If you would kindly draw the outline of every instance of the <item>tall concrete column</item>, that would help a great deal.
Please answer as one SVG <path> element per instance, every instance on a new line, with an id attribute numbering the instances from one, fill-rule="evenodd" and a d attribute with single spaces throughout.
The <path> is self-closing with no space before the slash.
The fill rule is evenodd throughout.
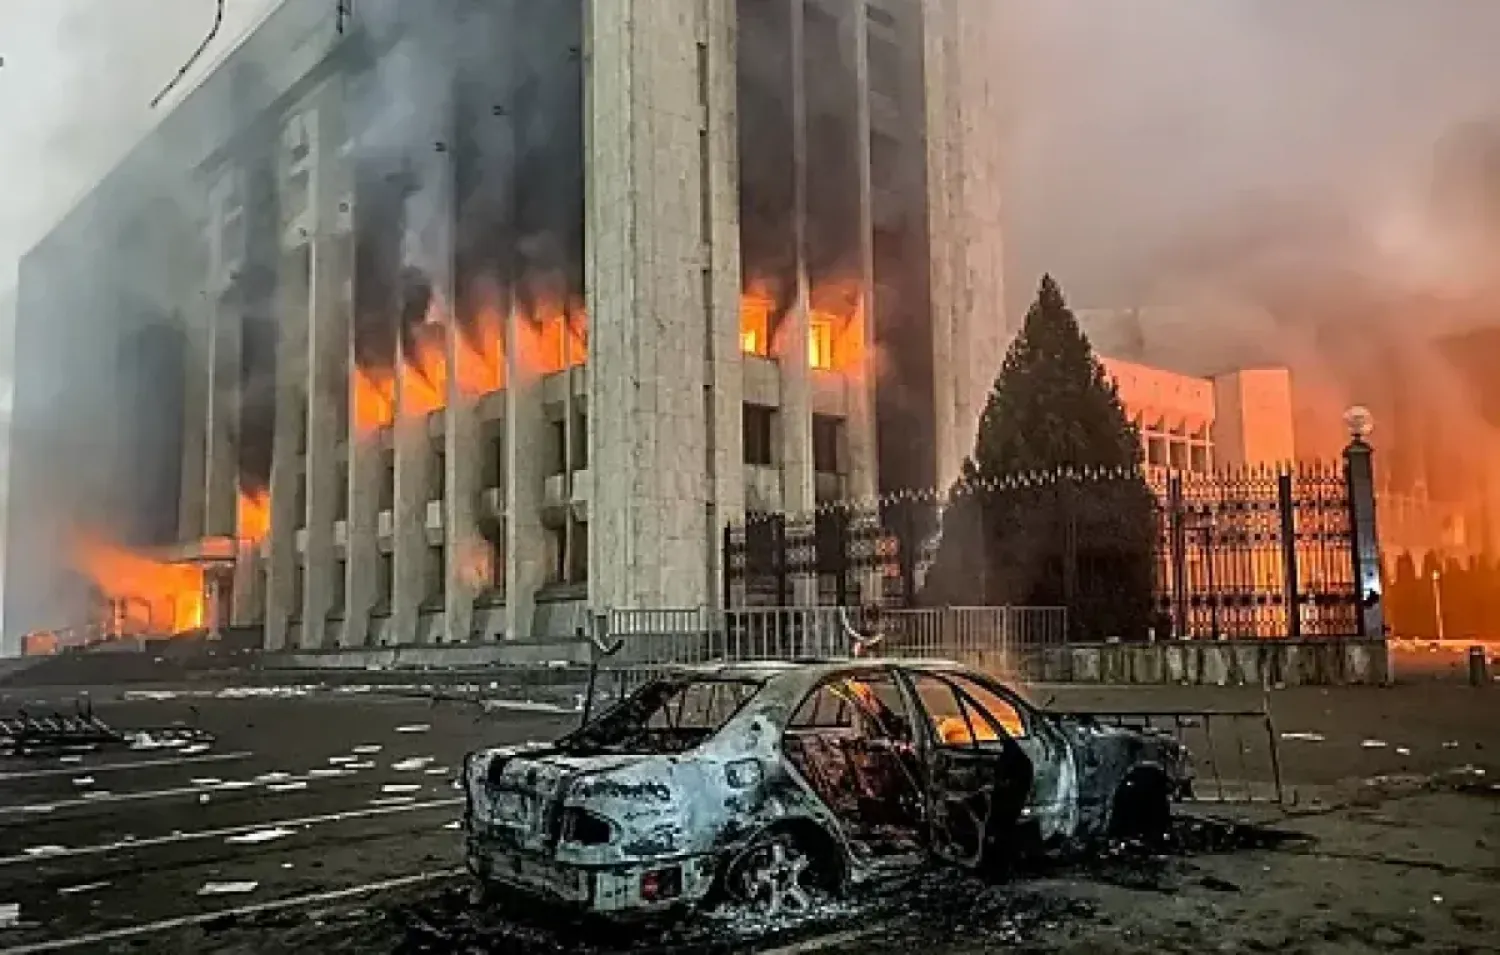
<path id="1" fill-rule="evenodd" d="M 334 528 L 341 489 L 338 444 L 343 440 L 348 406 L 347 372 L 352 292 L 352 238 L 347 217 L 349 180 L 339 148 L 343 138 L 342 81 L 333 78 L 316 96 L 316 118 L 312 127 L 311 212 L 312 216 L 309 344 L 307 474 L 307 535 L 303 561 L 305 572 L 302 643 L 306 648 L 321 648 L 328 642 L 327 619 L 332 603 L 337 567 Z"/>
<path id="2" fill-rule="evenodd" d="M 203 493 L 206 535 L 237 536 L 239 463 L 235 439 L 235 423 L 240 375 L 242 316 L 238 308 L 221 300 L 222 291 L 216 293 L 212 309 L 208 364 L 209 380 L 205 401 L 207 444 L 206 453 L 207 461 Z"/>
<path id="3" fill-rule="evenodd" d="M 392 631 L 395 642 L 410 643 L 416 640 L 421 606 L 432 595 L 428 576 L 429 548 L 426 519 L 435 481 L 440 494 L 447 475 L 435 472 L 428 421 L 429 405 L 412 405 L 411 387 L 423 364 L 403 351 L 399 357 L 397 420 L 395 426 L 395 484 Z M 403 256 L 406 263 L 421 270 L 431 288 L 433 303 L 426 320 L 453 323 L 453 233 L 454 227 L 453 164 L 450 105 L 444 104 L 433 107 L 431 134 L 419 140 L 435 144 L 416 160 L 417 192 L 409 198 Z M 444 351 L 451 354 L 452 328 L 444 328 Z M 447 386 L 429 379 L 420 383 L 421 390 Z M 444 379 L 453 379 L 451 364 L 443 364 Z M 414 339 L 409 332 L 403 335 L 403 348 Z"/>
<path id="4" fill-rule="evenodd" d="M 704 170 L 714 152 L 706 105 L 713 70 L 707 64 L 732 60 L 731 36 L 722 19 L 734 16 L 731 0 L 701 0 L 693 4 L 665 4 L 655 0 L 591 0 L 587 10 L 586 106 L 587 192 L 586 284 L 591 325 L 590 406 L 591 468 L 596 475 L 590 527 L 590 600 L 595 607 L 690 606 L 705 603 L 713 591 L 713 530 L 708 523 L 714 486 L 708 470 L 715 426 L 708 420 L 705 390 L 713 387 L 708 356 L 728 315 L 715 313 L 715 284 L 703 269 L 737 258 L 737 249 L 712 247 L 729 230 L 709 217 L 733 214 L 712 200 L 714 178 Z"/>
<path id="5" fill-rule="evenodd" d="M 506 362 L 505 473 L 505 535 L 506 639 L 529 638 L 534 616 L 536 591 L 545 583 L 548 569 L 545 527 L 542 520 L 545 487 L 547 426 L 542 390 L 543 358 L 536 333 L 529 317 L 522 315 L 511 297 L 506 310 L 503 353 Z"/>
<path id="6" fill-rule="evenodd" d="M 1011 335 L 1004 317 L 1002 169 L 1005 107 L 1003 64 L 999 5 L 958 0 L 922 0 L 929 224 L 935 369 L 936 448 L 939 487 L 947 487 L 957 478 Z"/>
<path id="7" fill-rule="evenodd" d="M 479 530 L 477 510 L 483 443 L 477 406 L 480 395 L 476 383 L 483 376 L 479 369 L 468 367 L 481 361 L 479 354 L 465 342 L 456 312 L 449 320 L 445 346 L 448 367 L 444 443 L 444 544 L 445 550 L 444 637 L 447 642 L 470 642 L 473 630 L 474 602 L 488 581 L 489 548 Z M 471 322 L 484 320 L 479 316 L 470 316 Z"/>
<path id="8" fill-rule="evenodd" d="M 859 270 L 860 296 L 859 309 L 845 333 L 847 347 L 862 358 L 858 365 L 849 366 L 846 373 L 847 423 L 850 486 L 847 493 L 855 500 L 870 500 L 878 494 L 875 419 L 877 377 L 873 360 L 875 300 L 874 237 L 871 155 L 871 127 L 868 0 L 855 0 L 850 6 L 855 56 L 856 102 L 856 149 L 859 196 Z"/>
<path id="9" fill-rule="evenodd" d="M 351 414 L 349 442 L 347 541 L 345 570 L 346 576 L 345 625 L 342 636 L 342 645 L 350 647 L 364 646 L 369 640 L 371 612 L 385 595 L 378 593 L 380 557 L 378 527 L 384 473 L 381 430 L 362 430 Z M 353 368 L 353 355 L 351 351 L 349 367 Z M 351 401 L 354 385 L 351 373 Z"/>
<path id="10" fill-rule="evenodd" d="M 212 382 L 206 357 L 210 355 L 214 314 L 208 303 L 206 290 L 193 295 L 190 315 L 185 323 L 187 334 L 186 359 L 184 363 L 184 404 L 178 526 L 178 540 L 198 539 L 204 535 L 207 523 L 205 509 L 208 442 L 208 395 Z"/>
<path id="11" fill-rule="evenodd" d="M 742 288 L 739 209 L 737 101 L 737 16 L 735 3 L 711 2 L 705 4 L 703 76 L 704 133 L 699 168 L 705 202 L 706 244 L 703 274 L 709 311 L 705 358 L 710 372 L 703 391 L 705 413 L 711 425 L 706 455 L 711 491 L 708 514 L 710 567 L 708 605 L 723 606 L 723 531 L 730 524 L 743 520 L 745 509 L 745 484 L 743 462 L 743 358 L 740 347 L 740 297 Z"/>
<path id="12" fill-rule="evenodd" d="M 307 412 L 308 303 L 309 299 L 308 246 L 302 245 L 282 251 L 275 315 L 279 330 L 276 358 L 277 378 L 271 476 L 271 527 L 266 544 L 268 556 L 265 633 L 266 648 L 276 650 L 286 648 L 290 618 L 302 608 L 294 606 L 299 568 L 295 537 L 305 515 L 298 513 L 298 485 L 301 479 L 301 447 Z"/>
<path id="13" fill-rule="evenodd" d="M 811 426 L 811 374 L 809 351 L 811 296 L 807 264 L 808 164 L 805 33 L 806 0 L 787 0 L 790 6 L 793 107 L 792 147 L 794 168 L 792 240 L 796 264 L 796 296 L 792 309 L 783 317 L 773 342 L 780 371 L 781 399 L 778 417 L 783 510 L 790 514 L 806 514 L 816 506 Z"/>

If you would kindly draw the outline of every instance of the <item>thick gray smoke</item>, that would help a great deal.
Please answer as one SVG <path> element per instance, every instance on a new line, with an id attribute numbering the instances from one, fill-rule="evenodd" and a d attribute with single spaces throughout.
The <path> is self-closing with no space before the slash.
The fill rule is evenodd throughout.
<path id="1" fill-rule="evenodd" d="M 1012 309 L 1022 308 L 1042 270 L 1058 275 L 1077 305 L 1108 308 L 1179 305 L 1194 309 L 1196 327 L 1174 345 L 1181 370 L 1205 374 L 1247 361 L 1290 365 L 1305 402 L 1298 425 L 1300 449 L 1325 455 L 1340 441 L 1337 412 L 1346 402 L 1372 405 L 1392 470 L 1435 485 L 1470 470 L 1496 447 L 1495 435 L 1478 416 L 1478 398 L 1433 341 L 1441 334 L 1500 322 L 1500 215 L 1500 156 L 1494 124 L 1500 120 L 1500 5 L 1462 0 L 1222 0 L 1201 4 L 1145 0 L 1123 5 L 1074 0 L 1004 0 L 1015 36 L 1015 127 L 1009 190 Z"/>
<path id="2" fill-rule="evenodd" d="M 355 22 L 373 66 L 357 91 L 351 116 L 359 190 L 360 254 L 356 346 L 362 364 L 388 367 L 397 335 L 410 347 L 413 330 L 427 318 L 432 297 L 450 284 L 459 301 L 448 304 L 461 324 L 471 324 L 476 310 L 469 303 L 480 287 L 511 289 L 519 298 L 557 301 L 582 297 L 583 227 L 582 4 L 493 0 L 484 4 L 442 3 L 443 12 L 388 1 L 359 6 Z M 451 238 L 446 224 L 456 217 L 458 228 Z"/>

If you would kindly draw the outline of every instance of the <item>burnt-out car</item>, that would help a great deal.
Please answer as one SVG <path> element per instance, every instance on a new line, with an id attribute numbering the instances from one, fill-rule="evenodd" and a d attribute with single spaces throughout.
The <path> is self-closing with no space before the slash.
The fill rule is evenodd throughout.
<path id="1" fill-rule="evenodd" d="M 833 892 L 917 866 L 930 857 L 974 869 L 1023 845 L 1043 845 L 1167 825 L 1171 801 L 1189 787 L 1188 753 L 1170 736 L 1112 727 L 1035 708 L 1009 687 L 979 672 L 948 662 L 852 660 L 839 662 L 737 664 L 679 669 L 648 683 L 601 715 L 553 743 L 485 749 L 467 755 L 464 765 L 466 856 L 469 869 L 492 896 L 534 896 L 604 915 L 644 914 L 722 900 L 772 913 L 805 910 L 819 891 Z"/>

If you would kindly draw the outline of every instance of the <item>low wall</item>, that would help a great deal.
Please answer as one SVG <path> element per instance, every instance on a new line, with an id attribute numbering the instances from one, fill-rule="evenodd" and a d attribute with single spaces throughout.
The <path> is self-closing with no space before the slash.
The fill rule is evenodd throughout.
<path id="1" fill-rule="evenodd" d="M 347 670 L 459 668 L 521 666 L 558 667 L 587 664 L 589 644 L 578 642 L 509 642 L 459 645 L 416 645 L 274 652 L 262 655 L 259 665 L 268 670 Z"/>
<path id="2" fill-rule="evenodd" d="M 1179 641 L 1138 644 L 1074 645 L 1023 651 L 1016 660 L 1026 679 L 1041 682 L 1124 685 L 1307 686 L 1389 685 L 1393 677 L 1384 640 L 1327 640 Z"/>

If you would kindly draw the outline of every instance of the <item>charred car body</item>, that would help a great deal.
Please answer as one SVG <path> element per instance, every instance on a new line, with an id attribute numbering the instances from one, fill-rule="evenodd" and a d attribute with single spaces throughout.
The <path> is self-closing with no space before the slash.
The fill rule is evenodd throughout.
<path id="1" fill-rule="evenodd" d="M 946 662 L 854 660 L 835 663 L 764 663 L 685 668 L 650 682 L 603 714 L 552 744 L 479 750 L 466 756 L 464 767 L 466 856 L 470 872 L 488 889 L 533 894 L 599 914 L 640 914 L 725 899 L 773 913 L 807 908 L 818 890 L 832 891 L 912 868 L 932 856 L 965 867 L 978 867 L 1025 842 L 1043 846 L 1166 824 L 1171 802 L 1191 785 L 1187 753 L 1171 736 L 1119 728 L 1037 709 L 1008 687 L 976 671 Z"/>

